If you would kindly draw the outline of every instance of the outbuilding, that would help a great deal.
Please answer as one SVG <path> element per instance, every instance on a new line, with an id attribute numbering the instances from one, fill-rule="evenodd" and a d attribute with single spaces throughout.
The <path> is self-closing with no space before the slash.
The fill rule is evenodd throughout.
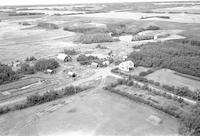
<path id="1" fill-rule="evenodd" d="M 47 69 L 46 72 L 48 74 L 53 74 L 54 72 L 55 71 L 51 69 Z"/>
<path id="2" fill-rule="evenodd" d="M 93 62 L 92 61 L 91 66 L 95 68 L 99 67 L 99 64 L 95 62 Z"/>
<path id="3" fill-rule="evenodd" d="M 57 59 L 64 61 L 64 62 L 71 61 L 73 59 L 68 55 L 63 53 L 59 53 L 61 54 L 58 54 Z"/>
<path id="4" fill-rule="evenodd" d="M 68 71 L 68 76 L 72 77 L 76 77 L 76 73 L 70 71 L 69 73 Z"/>
<path id="5" fill-rule="evenodd" d="M 120 70 L 128 72 L 134 68 L 134 63 L 130 60 L 128 61 L 126 61 L 119 64 L 118 67 Z"/>

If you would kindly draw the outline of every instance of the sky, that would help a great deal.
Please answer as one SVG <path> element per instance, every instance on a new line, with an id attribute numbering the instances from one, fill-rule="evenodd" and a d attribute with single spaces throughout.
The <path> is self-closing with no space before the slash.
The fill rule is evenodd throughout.
<path id="1" fill-rule="evenodd" d="M 9 5 L 37 5 L 54 4 L 70 4 L 87 3 L 105 3 L 122 2 L 141 2 L 146 1 L 144 2 L 158 1 L 162 2 L 163 1 L 191 1 L 189 0 L 0 0 L 0 6 Z M 196 1 L 200 1 L 200 0 L 196 0 Z"/>

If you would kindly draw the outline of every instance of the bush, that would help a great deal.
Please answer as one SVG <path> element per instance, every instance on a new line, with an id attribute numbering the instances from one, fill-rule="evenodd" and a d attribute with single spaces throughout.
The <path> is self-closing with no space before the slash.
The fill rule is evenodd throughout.
<path id="1" fill-rule="evenodd" d="M 154 72 L 155 71 L 150 69 L 144 72 L 142 72 L 138 75 L 140 76 L 144 76 L 143 77 L 148 75 Z"/>
<path id="2" fill-rule="evenodd" d="M 27 57 L 25 61 L 33 61 L 38 60 L 33 56 L 29 57 Z"/>
<path id="3" fill-rule="evenodd" d="M 160 30 L 160 27 L 153 25 L 151 25 L 145 28 L 143 29 L 148 30 Z"/>
<path id="4" fill-rule="evenodd" d="M 106 42 L 110 42 L 119 41 L 119 39 L 115 39 L 107 33 L 96 33 L 94 34 L 83 34 L 78 37 L 79 38 L 74 41 L 77 42 L 85 44 L 98 43 Z"/>
<path id="5" fill-rule="evenodd" d="M 76 55 L 80 53 L 78 52 L 74 49 L 64 49 L 64 53 L 68 55 Z"/>
<path id="6" fill-rule="evenodd" d="M 92 62 L 97 62 L 95 63 L 101 64 L 102 62 L 99 58 L 92 56 L 87 56 L 82 54 L 78 56 L 77 61 L 82 65 L 91 65 Z"/>
<path id="7" fill-rule="evenodd" d="M 39 22 L 37 26 L 42 28 L 49 29 L 58 29 L 59 28 L 56 24 L 50 23 L 40 22 L 40 24 Z"/>
<path id="8" fill-rule="evenodd" d="M 3 64 L 0 63 L 0 86 L 2 84 L 11 82 L 19 79 L 20 78 L 18 74 L 12 70 L 12 68 L 7 65 Z"/>
<path id="9" fill-rule="evenodd" d="M 19 73 L 28 74 L 34 74 L 36 72 L 34 67 L 31 66 L 25 63 L 23 64 L 22 64 L 20 69 L 18 71 Z"/>
<path id="10" fill-rule="evenodd" d="M 105 46 L 101 46 L 99 43 L 96 47 L 96 48 L 103 49 L 107 49 L 107 47 Z"/>
<path id="11" fill-rule="evenodd" d="M 48 69 L 57 69 L 55 68 L 59 67 L 59 63 L 54 59 L 40 59 L 42 60 L 38 60 L 34 66 L 37 71 L 44 71 Z"/>

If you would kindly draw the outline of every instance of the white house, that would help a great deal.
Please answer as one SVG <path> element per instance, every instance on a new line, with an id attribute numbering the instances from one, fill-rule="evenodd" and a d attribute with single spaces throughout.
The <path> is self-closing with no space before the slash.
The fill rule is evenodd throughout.
<path id="1" fill-rule="evenodd" d="M 119 64 L 118 67 L 120 70 L 128 72 L 134 68 L 134 63 L 130 60 L 128 61 L 126 61 Z"/>
<path id="2" fill-rule="evenodd" d="M 57 59 L 64 61 L 65 62 L 73 60 L 72 59 L 70 56 L 63 53 L 59 53 L 61 54 L 58 54 Z"/>
<path id="3" fill-rule="evenodd" d="M 105 61 L 102 63 L 104 66 L 107 66 L 111 63 L 109 61 Z"/>
<path id="4" fill-rule="evenodd" d="M 129 56 L 124 56 L 122 58 L 124 62 L 128 57 Z"/>

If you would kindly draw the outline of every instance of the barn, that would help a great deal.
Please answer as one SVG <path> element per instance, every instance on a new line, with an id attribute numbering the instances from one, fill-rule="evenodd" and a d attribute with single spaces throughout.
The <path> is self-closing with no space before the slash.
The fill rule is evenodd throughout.
<path id="1" fill-rule="evenodd" d="M 63 53 L 59 53 L 61 54 L 58 54 L 57 59 L 64 61 L 65 62 L 73 60 L 72 59 L 70 56 Z"/>

